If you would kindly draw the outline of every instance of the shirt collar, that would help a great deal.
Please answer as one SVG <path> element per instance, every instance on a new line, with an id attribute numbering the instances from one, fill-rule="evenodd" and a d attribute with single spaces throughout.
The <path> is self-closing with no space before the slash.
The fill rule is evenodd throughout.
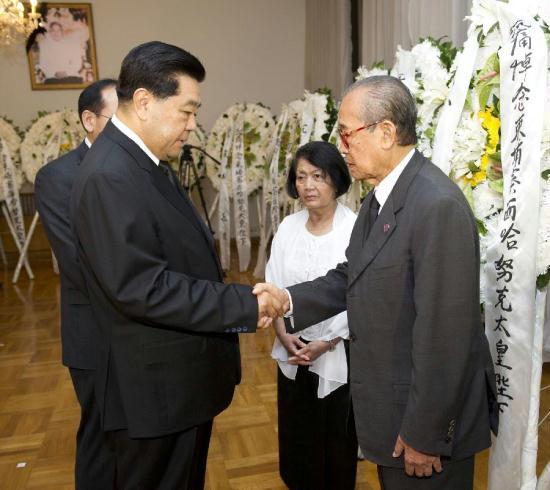
<path id="1" fill-rule="evenodd" d="M 380 210 L 382 209 L 393 189 L 396 183 L 406 166 L 412 158 L 416 149 L 414 147 L 401 161 L 374 189 L 375 196 L 380 206 Z"/>
<path id="2" fill-rule="evenodd" d="M 87 147 L 90 148 L 91 148 L 92 143 L 90 141 L 87 136 L 86 138 L 85 136 L 85 140 L 84 141 Z"/>
<path id="3" fill-rule="evenodd" d="M 156 165 L 159 165 L 160 161 L 158 157 L 155 156 L 145 144 L 141 138 L 131 129 L 126 125 L 114 114 L 110 121 L 125 135 L 130 139 L 136 143 Z"/>

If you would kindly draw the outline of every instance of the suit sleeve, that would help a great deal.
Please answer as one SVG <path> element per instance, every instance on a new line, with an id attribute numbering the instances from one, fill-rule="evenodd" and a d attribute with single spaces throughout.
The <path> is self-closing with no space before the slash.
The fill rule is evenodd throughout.
<path id="1" fill-rule="evenodd" d="M 300 331 L 310 326 L 332 317 L 341 312 L 347 309 L 346 297 L 347 289 L 348 266 L 347 261 L 339 264 L 325 275 L 312 281 L 306 282 L 289 287 L 288 290 L 292 298 L 293 310 L 293 318 L 294 328 L 291 327 L 291 322 L 285 322 L 289 333 Z"/>
<path id="2" fill-rule="evenodd" d="M 142 196 L 135 185 L 116 173 L 97 173 L 88 178 L 79 201 L 76 205 L 78 239 L 88 265 L 104 293 L 121 313 L 140 322 L 190 332 L 223 332 L 232 327 L 247 326 L 249 331 L 255 331 L 258 314 L 258 304 L 250 286 L 238 285 L 198 279 L 169 269 L 154 228 L 154 220 Z"/>
<path id="3" fill-rule="evenodd" d="M 73 284 L 83 284 L 83 278 L 78 264 L 76 248 L 69 215 L 70 186 L 64 181 L 61 173 L 56 174 L 52 167 L 45 167 L 36 175 L 35 186 L 35 203 L 50 245 L 57 259 L 60 270 Z"/>
<path id="4" fill-rule="evenodd" d="M 400 432 L 403 439 L 415 449 L 429 454 L 449 456 L 452 450 L 452 435 L 465 389 L 465 377 L 474 339 L 478 337 L 480 328 L 478 235 L 471 213 L 466 204 L 452 198 L 446 198 L 434 204 L 420 217 L 412 238 L 412 250 L 414 266 L 414 299 L 416 318 L 413 326 L 412 355 L 413 371 L 408 401 Z"/>

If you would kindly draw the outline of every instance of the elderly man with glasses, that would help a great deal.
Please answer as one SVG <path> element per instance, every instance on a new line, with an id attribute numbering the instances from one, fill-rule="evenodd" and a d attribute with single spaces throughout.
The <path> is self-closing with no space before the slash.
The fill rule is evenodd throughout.
<path id="1" fill-rule="evenodd" d="M 394 77 L 378 76 L 356 82 L 345 93 L 339 113 L 341 147 L 352 176 L 375 186 L 364 201 L 350 239 L 345 262 L 318 279 L 280 290 L 269 284 L 256 284 L 255 293 L 268 291 L 281 301 L 289 300 L 287 331 L 296 332 L 347 309 L 350 334 L 350 374 L 351 398 L 359 444 L 366 458 L 378 465 L 378 475 L 382 488 L 390 490 L 423 489 L 472 489 L 475 454 L 490 446 L 490 430 L 496 431 L 498 423 L 493 366 L 480 315 L 479 288 L 479 244 L 476 223 L 468 204 L 459 188 L 416 149 L 416 110 L 413 98 L 403 83 Z"/>

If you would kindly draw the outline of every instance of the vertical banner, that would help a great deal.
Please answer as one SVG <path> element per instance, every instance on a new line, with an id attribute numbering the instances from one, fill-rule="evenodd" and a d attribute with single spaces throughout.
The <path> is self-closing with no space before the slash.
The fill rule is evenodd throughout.
<path id="1" fill-rule="evenodd" d="M 4 178 L 2 184 L 7 207 L 14 226 L 17 241 L 22 247 L 26 240 L 26 236 L 23 215 L 19 193 L 17 186 L 16 171 L 10 152 L 6 143 L 0 137 L 0 156 L 2 164 Z"/>
<path id="2" fill-rule="evenodd" d="M 225 135 L 225 139 L 223 145 L 221 157 L 220 182 L 218 212 L 218 231 L 220 238 L 220 261 L 223 269 L 227 271 L 230 267 L 230 240 L 231 236 L 230 229 L 230 203 L 229 192 L 227 184 L 227 170 L 228 166 L 229 152 L 233 144 L 233 125 L 230 125 Z"/>
<path id="3" fill-rule="evenodd" d="M 246 171 L 246 164 L 244 154 L 244 113 L 241 113 L 236 120 L 233 145 L 232 166 L 232 178 L 234 213 L 236 236 L 236 240 L 239 262 L 239 271 L 246 271 L 250 262 L 251 254 L 251 247 L 248 204 L 248 199 Z"/>
<path id="4" fill-rule="evenodd" d="M 288 114 L 288 107 L 285 103 L 283 106 L 281 115 L 279 121 L 279 125 L 275 133 L 275 139 L 273 153 L 271 160 L 269 172 L 269 177 L 270 181 L 269 186 L 271 193 L 271 220 L 273 233 L 276 233 L 280 222 L 279 184 L 279 164 L 282 136 L 287 126 Z"/>
<path id="5" fill-rule="evenodd" d="M 466 99 L 479 48 L 479 43 L 477 37 L 477 31 L 472 30 L 469 35 L 464 47 L 460 63 L 455 74 L 454 81 L 451 87 L 449 95 L 442 109 L 435 133 L 433 147 L 432 161 L 436 165 L 447 175 L 450 173 L 451 157 L 455 133 L 459 124 Z"/>
<path id="6" fill-rule="evenodd" d="M 489 241 L 486 266 L 486 330 L 492 353 L 496 373 L 497 399 L 500 415 L 499 434 L 492 447 L 489 465 L 489 490 L 536 489 L 537 431 L 532 429 L 538 418 L 540 370 L 540 336 L 535 330 L 541 327 L 536 321 L 536 263 L 539 215 L 541 154 L 543 115 L 540 105 L 546 99 L 547 49 L 543 32 L 534 20 L 507 4 L 499 3 L 499 24 L 503 42 L 499 52 L 501 84 L 501 149 L 504 185 L 504 207 L 495 232 Z"/>

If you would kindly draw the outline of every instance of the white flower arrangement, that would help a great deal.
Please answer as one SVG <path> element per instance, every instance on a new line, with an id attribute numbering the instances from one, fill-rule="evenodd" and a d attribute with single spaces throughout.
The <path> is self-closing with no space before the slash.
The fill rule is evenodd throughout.
<path id="1" fill-rule="evenodd" d="M 39 113 L 39 117 L 35 120 L 27 131 L 21 145 L 21 160 L 23 172 L 29 182 L 33 183 L 38 170 L 45 164 L 44 158 L 46 147 L 54 135 L 56 131 L 61 131 L 61 136 L 59 144 L 59 157 L 75 148 L 81 143 L 85 136 L 85 132 L 81 125 L 78 114 L 72 110 L 64 109 L 66 110 L 47 113 Z"/>
<path id="2" fill-rule="evenodd" d="M 8 118 L 0 116 L 0 139 L 6 146 L 16 171 L 16 182 L 17 190 L 19 190 L 22 184 L 23 179 L 22 175 L 20 157 L 21 138 L 18 131 Z M 0 181 L 4 180 L 4 173 L 3 166 L 0 164 Z M 0 186 L 0 201 L 5 199 L 3 186 Z"/>
<path id="3" fill-rule="evenodd" d="M 272 133 L 274 129 L 274 119 L 271 111 L 262 105 L 256 104 L 239 103 L 232 106 L 217 119 L 211 131 L 206 144 L 206 151 L 219 160 L 221 159 L 223 144 L 230 128 L 234 125 L 237 118 L 242 113 L 244 117 L 244 139 L 247 185 L 247 189 L 249 194 L 255 191 L 262 185 L 265 169 L 268 165 L 267 156 Z M 217 191 L 220 187 L 219 183 L 221 178 L 219 165 L 206 158 L 206 173 Z M 231 179 L 227 179 L 229 193 L 232 197 L 232 184 Z M 231 167 L 231 155 L 229 155 L 228 171 Z"/>
<path id="4" fill-rule="evenodd" d="M 387 75 L 389 74 L 389 70 L 384 67 L 380 67 L 376 66 L 370 69 L 364 66 L 360 66 L 357 71 L 357 76 L 356 74 L 355 80 L 359 80 L 367 78 L 372 76 Z"/>
<path id="5" fill-rule="evenodd" d="M 401 79 L 410 91 L 417 103 L 418 117 L 417 129 L 418 137 L 418 147 L 428 159 L 432 154 L 432 145 L 439 112 L 449 93 L 449 83 L 451 76 L 449 69 L 443 62 L 444 55 L 451 57 L 455 55 L 450 44 L 428 38 L 423 40 L 417 44 L 409 51 L 398 46 L 395 57 L 395 64 L 389 72 L 382 64 L 377 64 L 370 70 L 363 66 L 358 69 L 357 80 L 376 75 L 391 75 Z"/>

